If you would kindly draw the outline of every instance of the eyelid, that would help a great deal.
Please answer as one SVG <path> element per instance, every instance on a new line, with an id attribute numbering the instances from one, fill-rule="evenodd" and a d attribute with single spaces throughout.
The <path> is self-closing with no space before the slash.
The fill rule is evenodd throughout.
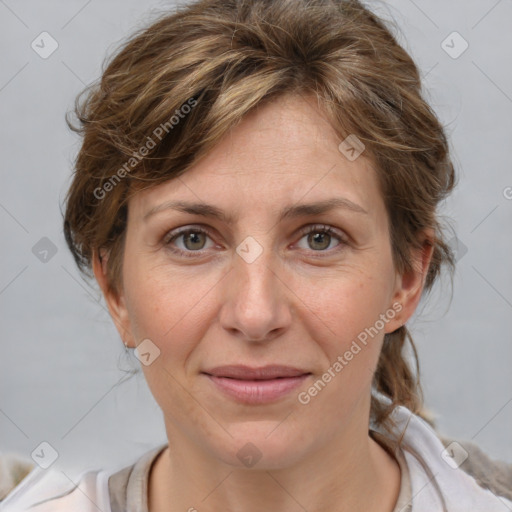
<path id="1" fill-rule="evenodd" d="M 315 231 L 324 232 L 334 236 L 338 238 L 341 242 L 348 243 L 349 239 L 345 233 L 339 229 L 327 224 L 323 224 L 311 224 L 304 227 L 299 230 L 299 234 L 303 235 L 308 234 Z"/>
<path id="2" fill-rule="evenodd" d="M 210 235 L 211 231 L 207 228 L 199 224 L 191 224 L 176 228 L 166 232 L 163 238 L 163 243 L 166 244 L 170 242 L 173 239 L 183 234 L 191 232 L 201 232 Z"/>
<path id="3" fill-rule="evenodd" d="M 166 233 L 163 238 L 162 244 L 174 253 L 188 257 L 201 257 L 208 249 L 193 251 L 185 251 L 181 249 L 171 248 L 171 241 L 178 238 L 182 235 L 192 232 L 198 232 L 203 233 L 211 238 L 211 229 L 200 224 L 191 224 L 176 228 Z M 349 242 L 349 236 L 339 229 L 327 224 L 316 223 L 307 225 L 299 229 L 294 236 L 300 235 L 300 240 L 304 236 L 314 231 L 326 233 L 338 239 L 339 243 L 335 248 L 324 251 L 319 251 L 309 250 L 310 253 L 317 253 L 317 255 L 330 254 L 337 252 L 339 246 L 346 246 Z"/>

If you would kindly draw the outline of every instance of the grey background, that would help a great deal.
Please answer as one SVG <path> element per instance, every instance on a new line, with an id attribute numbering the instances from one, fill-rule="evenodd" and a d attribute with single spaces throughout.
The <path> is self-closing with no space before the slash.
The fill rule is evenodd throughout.
<path id="1" fill-rule="evenodd" d="M 126 372 L 139 364 L 133 355 L 126 355 L 99 294 L 83 283 L 65 246 L 61 228 L 61 206 L 68 184 L 79 139 L 67 129 L 63 118 L 78 92 L 100 74 L 103 59 L 122 39 L 153 16 L 151 9 L 164 9 L 170 2 L 125 0 L 59 1 L 0 0 L 0 127 L 1 159 L 0 218 L 2 245 L 0 271 L 1 354 L 0 359 L 0 450 L 29 456 L 42 440 L 50 443 L 60 454 L 55 466 L 74 473 L 87 466 L 98 467 L 129 463 L 148 449 L 166 441 L 162 416 L 141 375 L 121 384 Z M 438 289 L 412 324 L 419 350 L 427 405 L 436 413 L 440 431 L 455 438 L 473 440 L 494 457 L 512 462 L 512 239 L 511 235 L 512 197 L 512 124 L 512 4 L 511 0 L 433 1 L 397 0 L 371 4 L 379 14 L 396 19 L 399 39 L 417 60 L 424 76 L 428 99 L 447 128 L 460 181 L 458 189 L 442 210 L 452 220 L 461 243 L 452 304 L 448 285 Z M 60 46 L 48 59 L 42 59 L 30 46 L 41 31 L 48 31 Z M 469 48 L 457 60 L 449 56 L 440 45 L 455 30 L 469 42 Z M 51 240 L 58 252 L 43 263 L 31 250 L 44 236 Z"/>

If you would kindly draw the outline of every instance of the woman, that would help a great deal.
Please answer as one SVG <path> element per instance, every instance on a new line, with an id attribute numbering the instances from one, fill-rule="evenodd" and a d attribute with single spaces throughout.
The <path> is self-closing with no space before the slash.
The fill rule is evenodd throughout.
<path id="1" fill-rule="evenodd" d="M 421 388 L 404 352 L 409 335 L 406 325 L 424 293 L 432 287 L 444 266 L 453 267 L 453 257 L 441 231 L 435 207 L 453 190 L 455 178 L 443 127 L 422 97 L 418 68 L 380 20 L 357 1 L 298 0 L 248 1 L 208 0 L 188 5 L 135 35 L 112 60 L 99 82 L 76 107 L 83 139 L 67 201 L 64 226 L 67 242 L 81 271 L 94 273 L 124 344 L 136 351 L 149 386 L 163 413 L 169 443 L 154 449 L 130 467 L 114 472 L 85 472 L 77 490 L 48 475 L 28 489 L 18 503 L 29 503 L 36 512 L 60 510 L 215 511 L 222 510 L 339 511 L 504 511 L 512 508 L 506 489 L 499 495 L 499 480 L 485 484 L 467 468 L 468 451 L 458 443 L 444 443 L 421 417 Z"/>

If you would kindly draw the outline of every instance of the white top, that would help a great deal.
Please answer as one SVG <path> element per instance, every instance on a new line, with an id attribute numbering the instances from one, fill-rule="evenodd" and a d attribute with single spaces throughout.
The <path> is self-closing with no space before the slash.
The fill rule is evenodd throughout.
<path id="1" fill-rule="evenodd" d="M 494 494 L 489 490 L 479 486 L 473 477 L 459 467 L 468 454 L 458 443 L 454 442 L 445 448 L 434 430 L 422 419 L 403 406 L 397 406 L 391 416 L 397 424 L 391 434 L 378 426 L 371 426 L 371 436 L 390 449 L 400 465 L 401 481 L 399 496 L 394 512 L 512 512 L 512 501 Z M 60 471 L 35 469 L 20 483 L 0 505 L 1 512 L 70 512 L 98 512 L 148 512 L 147 503 L 148 476 L 151 465 L 166 445 L 148 451 L 133 465 L 121 470 L 88 470 L 79 475 L 77 489 Z"/>

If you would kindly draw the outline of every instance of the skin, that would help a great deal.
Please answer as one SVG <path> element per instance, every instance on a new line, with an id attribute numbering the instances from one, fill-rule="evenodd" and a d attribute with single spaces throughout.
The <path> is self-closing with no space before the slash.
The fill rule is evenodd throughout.
<path id="1" fill-rule="evenodd" d="M 385 333 L 394 331 L 408 320 L 419 302 L 432 252 L 428 243 L 413 254 L 416 270 L 400 276 L 392 262 L 388 218 L 375 171 L 364 153 L 352 163 L 338 150 L 340 140 L 311 97 L 288 96 L 254 110 L 208 154 L 179 178 L 135 194 L 129 201 L 121 291 L 106 288 L 106 258 L 94 258 L 94 271 L 120 335 L 133 348 L 149 337 L 161 353 L 149 366 L 141 365 L 149 386 L 163 412 L 170 448 L 163 452 L 152 468 L 148 490 L 150 511 L 263 511 L 392 511 L 398 496 L 401 472 L 396 461 L 368 435 L 371 384 Z M 313 373 L 297 390 L 271 404 L 245 406 L 222 394 L 200 371 L 222 364 L 288 364 Z M 298 401 L 298 393 L 308 389 L 350 346 L 353 340 L 399 302 L 402 310 L 305 406 Z M 325 213 L 279 221 L 282 207 L 342 196 L 363 208 L 367 214 L 341 208 Z M 231 222 L 167 209 L 143 219 L 146 213 L 160 204 L 176 199 L 213 204 L 236 218 Z M 238 255 L 235 249 L 250 235 L 259 243 L 263 251 L 251 264 Z M 236 454 L 249 441 L 261 452 L 261 460 L 248 469 Z M 183 236 L 171 240 L 170 231 L 200 224 L 210 232 L 191 241 Z M 316 240 L 298 230 L 316 224 L 332 226 L 336 232 Z M 188 257 L 172 253 L 166 243 L 177 249 L 203 255 Z"/>

